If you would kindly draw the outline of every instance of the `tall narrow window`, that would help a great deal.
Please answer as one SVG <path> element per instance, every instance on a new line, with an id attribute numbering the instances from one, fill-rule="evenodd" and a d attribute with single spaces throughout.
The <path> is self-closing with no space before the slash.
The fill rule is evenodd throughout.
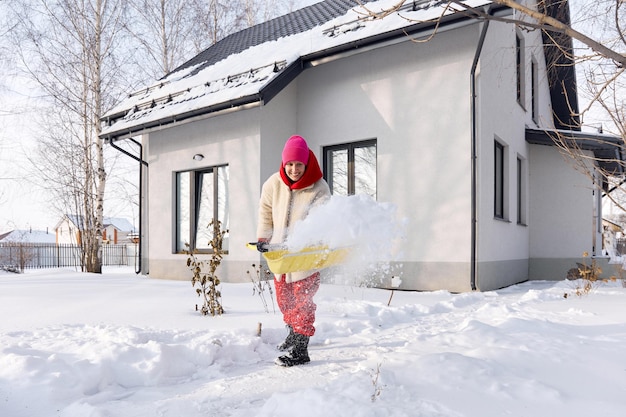
<path id="1" fill-rule="evenodd" d="M 333 194 L 338 195 L 343 195 L 366 194 L 376 199 L 376 161 L 377 157 L 376 144 L 376 140 L 369 140 L 367 141 L 357 142 L 346 144 L 330 146 L 324 148 L 324 170 L 325 178 L 329 185 Z"/>
<path id="2" fill-rule="evenodd" d="M 534 58 L 531 62 L 531 99 L 532 103 L 531 104 L 532 120 L 537 124 L 538 118 L 538 66 Z"/>
<path id="3" fill-rule="evenodd" d="M 213 237 L 213 228 L 208 225 L 215 219 L 221 221 L 221 230 L 228 230 L 229 226 L 228 205 L 228 181 L 229 173 L 228 166 L 219 166 L 196 171 L 188 171 L 176 173 L 176 252 L 180 253 L 187 250 L 195 250 L 199 252 L 210 252 L 211 248 L 209 243 Z M 225 235 L 223 243 L 223 249 L 228 251 L 228 234 Z"/>
<path id="4" fill-rule="evenodd" d="M 516 80 L 517 100 L 519 104 L 523 107 L 525 107 L 525 64 L 524 45 L 524 41 L 520 34 L 516 34 Z"/>
<path id="5" fill-rule="evenodd" d="M 496 140 L 494 143 L 494 217 L 501 219 L 504 219 L 504 146 Z"/>
<path id="6" fill-rule="evenodd" d="M 517 224 L 525 224 L 525 193 L 524 170 L 524 163 L 522 158 L 518 156 L 517 161 Z"/>

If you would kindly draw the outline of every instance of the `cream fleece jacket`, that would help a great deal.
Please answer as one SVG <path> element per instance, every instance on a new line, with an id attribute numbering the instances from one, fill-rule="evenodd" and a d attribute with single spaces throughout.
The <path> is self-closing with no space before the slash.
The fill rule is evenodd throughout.
<path id="1" fill-rule="evenodd" d="M 330 197 L 330 188 L 324 179 L 320 179 L 310 186 L 301 189 L 291 190 L 283 181 L 278 171 L 270 177 L 263 185 L 259 207 L 259 218 L 256 236 L 260 239 L 266 239 L 273 244 L 281 244 L 286 240 L 293 226 L 299 221 L 304 219 L 312 206 L 322 203 Z M 301 280 L 313 274 L 316 270 L 285 274 L 285 279 L 287 283 Z M 276 279 L 280 280 L 282 276 L 277 275 Z"/>

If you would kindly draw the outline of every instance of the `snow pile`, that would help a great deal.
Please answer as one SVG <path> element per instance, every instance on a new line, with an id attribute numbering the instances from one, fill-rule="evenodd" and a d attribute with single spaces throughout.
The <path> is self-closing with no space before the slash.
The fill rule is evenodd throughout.
<path id="1" fill-rule="evenodd" d="M 295 224 L 285 244 L 292 251 L 298 251 L 308 246 L 326 245 L 330 248 L 352 247 L 350 259 L 343 267 L 344 274 L 349 275 L 352 282 L 355 278 L 361 281 L 373 275 L 380 276 L 382 272 L 389 272 L 389 263 L 399 258 L 401 246 L 404 236 L 403 220 L 398 218 L 396 204 L 378 202 L 369 196 L 360 194 L 349 196 L 333 196 L 324 204 L 313 207 L 305 219 Z"/>
<path id="2" fill-rule="evenodd" d="M 390 291 L 323 284 L 317 296 L 317 331 L 310 344 L 311 364 L 287 369 L 275 366 L 276 345 L 286 334 L 280 314 L 267 314 L 249 284 L 223 284 L 221 288 L 226 315 L 206 318 L 192 309 L 198 298 L 188 282 L 141 279 L 127 269 L 99 276 L 64 270 L 30 271 L 22 275 L 0 274 L 0 381 L 0 415 L 15 417 L 194 416 L 259 417 L 385 416 L 404 417 L 489 417 L 516 416 L 621 417 L 626 407 L 626 373 L 623 366 L 623 348 L 626 343 L 626 290 L 620 282 L 605 283 L 584 298 L 570 295 L 576 282 L 530 282 L 494 292 L 455 294 L 444 292 L 395 292 L 392 299 Z M 254 335 L 258 322 L 264 323 L 261 338 Z"/>

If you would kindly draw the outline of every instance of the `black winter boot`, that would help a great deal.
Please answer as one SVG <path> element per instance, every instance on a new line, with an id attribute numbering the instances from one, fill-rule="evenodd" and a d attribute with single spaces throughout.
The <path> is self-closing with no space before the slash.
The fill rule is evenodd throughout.
<path id="1" fill-rule="evenodd" d="M 286 338 L 281 344 L 276 347 L 280 351 L 288 351 L 295 343 L 295 334 L 293 328 L 289 325 L 285 326 L 289 329 L 289 333 Z"/>
<path id="2" fill-rule="evenodd" d="M 286 354 L 279 357 L 275 360 L 275 363 L 280 366 L 289 367 L 293 366 L 300 365 L 310 362 L 310 359 L 308 353 L 308 349 L 309 337 L 298 333 L 294 333 L 294 344 L 292 348 L 290 348 Z"/>

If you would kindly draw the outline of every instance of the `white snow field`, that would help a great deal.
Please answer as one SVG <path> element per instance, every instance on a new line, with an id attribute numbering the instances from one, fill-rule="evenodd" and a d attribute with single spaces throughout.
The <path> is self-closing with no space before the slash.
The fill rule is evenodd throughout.
<path id="1" fill-rule="evenodd" d="M 620 281 L 598 284 L 592 292 L 583 296 L 574 295 L 576 281 L 535 281 L 492 292 L 453 294 L 446 292 L 401 292 L 324 283 L 317 295 L 317 331 L 310 344 L 311 364 L 290 368 L 277 367 L 272 361 L 280 353 L 274 348 L 286 334 L 279 311 L 274 313 L 269 297 L 267 314 L 259 294 L 253 294 L 252 283 L 221 284 L 225 314 L 218 317 L 203 316 L 194 310 L 199 300 L 189 281 L 164 281 L 137 276 L 129 268 L 107 268 L 101 276 L 62 269 L 28 271 L 24 274 L 0 273 L 0 417 L 206 416 L 301 416 L 494 417 L 513 416 L 622 417 L 626 408 L 626 290 Z M 261 337 L 256 335 L 258 323 L 262 323 Z"/>

